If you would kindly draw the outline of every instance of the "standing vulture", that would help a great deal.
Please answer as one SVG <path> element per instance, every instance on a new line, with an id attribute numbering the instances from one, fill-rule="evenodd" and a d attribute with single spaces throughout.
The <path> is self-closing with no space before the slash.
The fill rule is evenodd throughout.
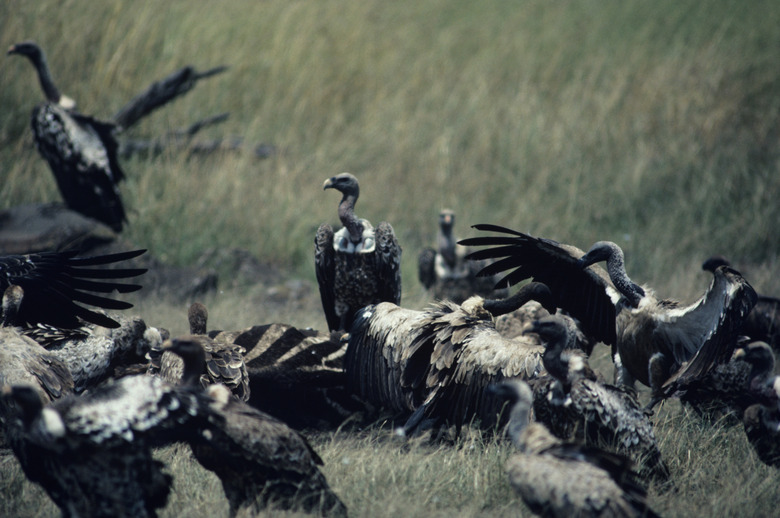
<path id="1" fill-rule="evenodd" d="M 557 304 L 579 320 L 588 335 L 611 346 L 620 384 L 632 385 L 636 379 L 652 389 L 651 406 L 672 394 L 668 385 L 702 376 L 714 366 L 730 358 L 734 348 L 736 335 L 745 317 L 757 300 L 755 292 L 739 273 L 727 267 L 717 268 L 710 288 L 693 304 L 684 306 L 675 301 L 656 298 L 653 292 L 632 282 L 626 273 L 622 251 L 615 243 L 603 241 L 595 243 L 586 255 L 578 248 L 493 225 L 475 225 L 478 230 L 498 232 L 504 236 L 470 238 L 460 243 L 471 246 L 492 246 L 469 255 L 477 259 L 500 259 L 483 270 L 485 275 L 509 271 L 503 279 L 511 285 L 529 278 L 546 283 L 556 297 Z M 606 260 L 607 271 L 589 265 Z"/>
<path id="2" fill-rule="evenodd" d="M 646 500 L 646 491 L 631 468 L 630 460 L 620 455 L 608 453 L 595 447 L 563 442 L 551 434 L 543 424 L 528 421 L 533 396 L 531 390 L 526 383 L 519 381 L 508 381 L 491 387 L 494 392 L 508 401 L 511 406 L 510 417 L 507 432 L 520 452 L 509 459 L 505 465 L 510 484 L 534 513 L 547 517 L 645 517 L 650 518 L 658 516 L 649 506 Z"/>
<path id="3" fill-rule="evenodd" d="M 280 421 L 232 397 L 224 385 L 215 384 L 208 388 L 209 399 L 208 422 L 204 427 L 199 438 L 190 443 L 195 457 L 203 467 L 215 473 L 220 479 L 230 506 L 230 516 L 247 512 L 255 514 L 269 505 L 287 509 L 301 509 L 327 516 L 346 516 L 346 507 L 332 490 L 318 467 L 323 462 L 305 438 Z M 182 357 L 186 366 L 193 366 L 192 372 L 186 369 L 181 385 L 197 390 L 198 369 L 193 367 L 200 364 L 200 373 L 205 367 L 205 357 L 200 342 L 187 337 L 180 337 L 167 342 L 166 348 Z"/>
<path id="4" fill-rule="evenodd" d="M 436 249 L 430 248 L 423 249 L 418 256 L 418 278 L 425 288 L 437 299 L 446 299 L 459 304 L 474 295 L 495 298 L 502 298 L 508 294 L 508 290 L 495 290 L 494 286 L 497 280 L 490 277 L 478 277 L 477 273 L 488 264 L 484 261 L 466 261 L 467 248 L 457 244 L 453 231 L 455 220 L 455 213 L 449 209 L 443 209 L 439 215 L 439 228 Z"/>
<path id="5" fill-rule="evenodd" d="M 429 425 L 437 428 L 447 425 L 455 425 L 458 431 L 476 417 L 486 429 L 495 424 L 501 406 L 485 390 L 489 384 L 508 378 L 529 379 L 541 374 L 543 348 L 538 342 L 525 337 L 505 339 L 495 329 L 493 317 L 512 311 L 532 298 L 542 299 L 551 311 L 555 310 L 549 290 L 538 282 L 525 285 L 509 299 L 495 300 L 474 296 L 459 306 L 449 301 L 440 301 L 425 311 L 412 311 L 387 303 L 367 307 L 359 312 L 351 329 L 345 364 L 349 383 L 359 395 L 374 404 L 387 408 L 408 419 L 403 428 L 404 433 L 412 433 Z"/>
<path id="6" fill-rule="evenodd" d="M 126 217 L 118 186 L 124 176 L 117 159 L 118 145 L 113 135 L 115 124 L 100 121 L 74 111 L 74 102 L 62 95 L 54 83 L 43 51 L 35 42 L 27 41 L 10 46 L 8 53 L 26 56 L 36 69 L 47 102 L 34 108 L 31 121 L 34 138 L 40 153 L 49 164 L 66 205 L 71 209 L 106 224 L 117 232 L 121 230 Z"/>
<path id="7" fill-rule="evenodd" d="M 315 269 L 322 302 L 329 330 L 348 330 L 352 323 L 356 311 L 365 306 L 386 301 L 400 305 L 401 293 L 401 250 L 391 225 L 382 221 L 375 229 L 367 219 L 359 219 L 354 212 L 354 207 L 359 195 L 359 186 L 356 177 L 348 173 L 342 173 L 324 181 L 323 189 L 336 189 L 343 194 L 337 211 L 343 227 L 336 233 L 328 223 L 321 224 L 315 236 Z"/>
<path id="8" fill-rule="evenodd" d="M 132 308 L 132 304 L 88 292 L 109 293 L 129 293 L 141 289 L 140 285 L 119 283 L 114 280 L 136 277 L 145 273 L 147 269 L 94 268 L 124 261 L 143 254 L 145 249 L 92 257 L 76 258 L 76 252 L 44 252 L 21 255 L 8 255 L 0 257 L 0 290 L 4 291 L 11 285 L 18 285 L 23 291 L 23 296 L 14 325 L 35 325 L 42 324 L 59 328 L 76 329 L 86 322 L 109 328 L 119 328 L 119 323 L 104 314 L 85 308 L 77 303 L 115 310 Z"/>
<path id="9" fill-rule="evenodd" d="M 759 294 L 755 305 L 748 315 L 743 324 L 740 333 L 747 336 L 751 339 L 767 342 L 775 351 L 780 351 L 780 298 Z M 702 270 L 713 272 L 720 266 L 730 266 L 729 262 L 721 256 L 712 256 L 702 264 Z"/>

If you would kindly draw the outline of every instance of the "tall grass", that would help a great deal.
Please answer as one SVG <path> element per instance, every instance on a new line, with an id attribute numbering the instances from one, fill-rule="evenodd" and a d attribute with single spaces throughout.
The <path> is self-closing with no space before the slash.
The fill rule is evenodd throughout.
<path id="1" fill-rule="evenodd" d="M 698 265 L 712 253 L 726 254 L 762 292 L 780 292 L 778 269 L 780 82 L 780 7 L 773 1 L 653 2 L 443 1 L 411 2 L 347 1 L 235 1 L 106 2 L 8 0 L 0 4 L 0 31 L 6 44 L 33 38 L 46 50 L 57 83 L 86 113 L 107 118 L 149 83 L 188 63 L 201 69 L 227 63 L 231 68 L 143 121 L 129 132 L 132 137 L 157 136 L 209 115 L 229 110 L 231 119 L 203 136 L 241 135 L 249 143 L 272 143 L 279 151 L 272 159 L 257 160 L 248 153 L 189 158 L 178 152 L 122 161 L 128 178 L 121 188 L 131 216 L 125 236 L 171 263 L 189 264 L 207 247 L 242 247 L 294 277 L 313 282 L 312 239 L 319 222 L 336 223 L 337 194 L 320 190 L 324 179 L 345 170 L 361 179 L 360 217 L 392 222 L 404 250 L 404 305 L 419 306 L 425 299 L 415 277 L 416 253 L 434 238 L 437 211 L 446 206 L 457 210 L 459 235 L 474 235 L 467 225 L 483 222 L 497 223 L 587 248 L 594 240 L 613 239 L 626 249 L 629 273 L 664 294 L 691 300 L 710 282 Z M 404 453 L 377 432 L 366 437 L 317 438 L 331 480 L 356 515 L 398 515 L 404 501 L 414 502 L 410 514 L 514 514 L 521 507 L 503 481 L 499 467 L 509 451 L 497 444 Z M 665 514 L 761 514 L 777 507 L 777 475 L 754 461 L 738 428 L 698 428 L 691 416 L 677 415 L 658 422 L 666 456 L 678 463 L 679 493 L 652 494 L 654 505 Z M 52 175 L 33 147 L 28 121 L 31 108 L 42 99 L 31 66 L 16 56 L 0 59 L 0 206 L 60 199 Z M 298 325 L 324 326 L 314 288 L 305 302 L 265 306 L 266 291 L 224 292 L 207 301 L 221 326 L 242 326 L 278 319 Z M 183 331 L 185 309 L 147 300 L 136 309 L 155 324 Z M 756 497 L 762 505 L 755 510 L 743 506 Z"/>

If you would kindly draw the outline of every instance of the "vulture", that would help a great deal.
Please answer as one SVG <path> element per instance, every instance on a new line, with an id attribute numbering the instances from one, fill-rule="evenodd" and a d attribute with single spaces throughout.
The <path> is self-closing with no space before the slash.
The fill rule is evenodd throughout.
<path id="1" fill-rule="evenodd" d="M 365 306 L 385 302 L 400 304 L 401 294 L 401 250 L 391 225 L 382 221 L 375 229 L 367 219 L 360 219 L 355 215 L 354 208 L 359 195 L 359 186 L 356 177 L 348 173 L 342 173 L 324 181 L 323 189 L 336 189 L 343 195 L 338 208 L 338 214 L 343 228 L 334 233 L 332 226 L 324 222 L 318 229 L 315 236 L 315 270 L 329 331 L 349 330 L 356 311 Z"/>
<path id="2" fill-rule="evenodd" d="M 655 517 L 659 516 L 648 506 L 646 491 L 631 468 L 631 462 L 628 458 L 601 450 L 595 447 L 562 441 L 556 437 L 542 424 L 528 421 L 533 397 L 530 387 L 522 381 L 512 380 L 491 387 L 498 396 L 507 400 L 511 408 L 507 433 L 520 452 L 507 459 L 506 470 L 510 484 L 534 513 L 545 517 L 602 517 L 609 516 L 632 517 Z"/>
<path id="3" fill-rule="evenodd" d="M 13 325 L 33 327 L 46 326 L 56 328 L 77 329 L 85 322 L 108 328 L 117 328 L 120 324 L 111 317 L 80 305 L 83 304 L 105 309 L 118 310 L 131 308 L 132 304 L 89 292 L 95 292 L 108 294 L 113 292 L 128 293 L 139 290 L 141 285 L 120 283 L 115 280 L 136 277 L 145 273 L 147 269 L 127 268 L 100 268 L 131 259 L 143 254 L 145 249 L 91 257 L 76 257 L 77 252 L 42 252 L 23 255 L 10 255 L 0 256 L 0 290 L 4 290 L 11 285 L 18 285 L 23 291 L 23 298 Z"/>
<path id="4" fill-rule="evenodd" d="M 188 311 L 188 317 L 190 325 L 190 335 L 182 336 L 183 340 L 197 341 L 205 354 L 206 369 L 200 377 L 200 382 L 203 387 L 217 383 L 225 385 L 235 397 L 243 401 L 248 401 L 250 397 L 249 377 L 244 359 L 245 349 L 241 346 L 230 342 L 213 340 L 206 333 L 207 321 L 208 317 L 207 308 L 201 303 L 196 302 L 191 305 Z M 168 350 L 167 343 L 156 342 L 148 353 L 150 361 L 148 374 L 158 374 L 169 383 L 176 383 L 182 378 L 184 363 L 180 356 Z"/>
<path id="5" fill-rule="evenodd" d="M 33 109 L 31 122 L 34 138 L 39 152 L 48 163 L 55 177 L 59 189 L 68 208 L 104 223 L 117 232 L 121 231 L 126 217 L 118 186 L 124 175 L 117 158 L 118 146 L 113 134 L 115 127 L 113 123 L 101 121 L 76 112 L 74 102 L 60 93 L 52 78 L 44 52 L 35 42 L 27 41 L 10 46 L 8 53 L 26 56 L 36 69 L 41 86 L 47 101 Z"/>
<path id="6" fill-rule="evenodd" d="M 165 505 L 170 488 L 171 478 L 162 471 L 162 464 L 152 458 L 151 448 L 179 441 L 196 441 L 208 418 L 210 400 L 202 392 L 191 389 L 203 367 L 202 352 L 199 363 L 186 356 L 182 386 L 174 386 L 156 376 L 136 375 L 108 381 L 77 397 L 73 395 L 59 399 L 45 407 L 36 393 L 28 387 L 16 385 L 3 387 L 3 400 L 14 412 L 6 429 L 8 439 L 27 477 L 42 486 L 66 516 L 156 516 L 155 510 Z"/>
<path id="7" fill-rule="evenodd" d="M 457 244 L 453 231 L 455 220 L 455 213 L 449 209 L 443 209 L 439 215 L 439 229 L 437 241 L 437 248 L 425 248 L 418 254 L 418 277 L 422 285 L 437 299 L 446 299 L 459 304 L 474 295 L 495 298 L 502 298 L 508 296 L 508 289 L 494 290 L 497 279 L 485 277 L 478 277 L 477 274 L 487 263 L 483 261 L 466 261 L 467 248 Z"/>
<path id="8" fill-rule="evenodd" d="M 90 429 L 90 409 L 95 409 L 102 402 L 107 411 L 109 401 L 90 401 L 79 399 L 64 399 L 45 407 L 37 391 L 25 384 L 2 387 L 0 403 L 13 409 L 13 415 L 6 427 L 8 440 L 28 479 L 42 486 L 61 511 L 63 517 L 157 517 L 156 510 L 166 504 L 172 481 L 172 477 L 163 471 L 164 464 L 152 458 L 151 448 L 130 437 L 115 435 L 119 430 L 108 430 L 110 421 L 95 423 L 101 427 Z M 105 411 L 101 417 L 110 418 L 112 414 Z M 113 416 L 122 409 L 116 407 Z"/>
<path id="9" fill-rule="evenodd" d="M 35 341 L 19 332 L 16 328 L 4 325 L 0 329 L 0 388 L 21 385 L 27 386 L 37 393 L 37 397 L 45 403 L 58 399 L 74 391 L 74 380 L 66 364 Z M 8 315 L 20 300 L 18 285 L 7 288 L 3 298 L 3 314 Z M 4 402 L 0 402 L 0 446 L 6 446 L 6 430 L 10 410 Z"/>
<path id="10" fill-rule="evenodd" d="M 230 506 L 230 515 L 235 516 L 240 512 L 256 513 L 270 505 L 285 509 L 299 509 L 327 516 L 346 516 L 346 507 L 331 489 L 319 468 L 323 462 L 304 437 L 273 417 L 232 397 L 224 385 L 216 384 L 208 387 L 209 405 L 209 423 L 204 427 L 198 440 L 190 442 L 194 455 L 201 465 L 219 477 Z M 183 358 L 186 365 L 200 365 L 201 372 L 205 367 L 205 357 L 200 341 L 187 337 L 173 339 L 166 347 Z M 197 371 L 182 379 L 182 385 L 197 385 Z"/>
<path id="11" fill-rule="evenodd" d="M 748 441 L 762 462 L 776 468 L 780 468 L 780 410 L 776 405 L 768 406 L 757 403 L 748 407 L 743 414 L 743 424 Z"/>
<path id="12" fill-rule="evenodd" d="M 387 303 L 369 306 L 360 311 L 350 331 L 345 367 L 350 385 L 359 395 L 372 403 L 389 409 L 400 416 L 409 416 L 402 433 L 410 434 L 429 426 L 436 428 L 455 424 L 457 432 L 475 418 L 479 418 L 483 428 L 488 429 L 495 425 L 500 406 L 485 390 L 489 384 L 507 378 L 531 379 L 541 374 L 543 346 L 527 337 L 504 339 L 495 329 L 493 317 L 512 311 L 533 297 L 543 300 L 551 297 L 546 287 L 538 283 L 531 283 L 523 287 L 511 298 L 495 300 L 475 296 L 458 305 L 446 300 L 435 303 L 427 311 L 412 311 Z M 554 305 L 547 305 L 551 311 L 555 311 Z"/>
<path id="13" fill-rule="evenodd" d="M 47 346 L 47 350 L 66 364 L 74 380 L 74 389 L 78 393 L 90 388 L 116 374 L 117 371 L 145 361 L 147 353 L 159 347 L 163 341 L 159 329 L 148 326 L 140 317 L 116 317 L 121 327 L 110 329 L 90 325 L 83 328 L 87 331 L 87 335 L 58 341 Z"/>
<path id="14" fill-rule="evenodd" d="M 573 329 L 559 315 L 552 315 L 534 322 L 527 332 L 534 332 L 547 344 L 542 359 L 545 369 L 553 377 L 534 380 L 534 409 L 536 420 L 544 424 L 548 430 L 561 439 L 583 441 L 587 444 L 629 456 L 641 468 L 639 472 L 665 482 L 669 477 L 670 473 L 661 456 L 651 423 L 632 391 L 601 383 L 590 368 L 582 351 L 570 347 L 576 340 Z"/>
<path id="15" fill-rule="evenodd" d="M 704 375 L 715 365 L 729 359 L 733 351 L 737 333 L 745 317 L 757 300 L 755 291 L 736 270 L 723 266 L 716 269 L 710 288 L 695 302 L 686 306 L 675 301 L 656 298 L 652 290 L 633 283 L 626 273 L 623 252 L 615 243 L 604 241 L 596 242 L 586 254 L 574 247 L 494 225 L 475 225 L 476 229 L 504 234 L 500 236 L 470 238 L 460 242 L 466 246 L 491 246 L 469 255 L 475 259 L 499 259 L 480 273 L 488 275 L 509 271 L 502 281 L 511 285 L 529 278 L 546 283 L 556 297 L 556 303 L 579 321 L 586 334 L 611 346 L 619 383 L 632 386 L 636 380 L 652 388 L 651 407 L 674 392 L 673 385 Z M 607 271 L 590 266 L 606 260 Z"/>
<path id="16" fill-rule="evenodd" d="M 740 330 L 741 334 L 748 336 L 753 340 L 765 341 L 776 351 L 780 350 L 780 298 L 759 294 L 755 305 L 746 318 Z M 702 264 L 702 270 L 713 272 L 720 266 L 731 266 L 729 262 L 721 256 L 712 256 Z"/>
<path id="17" fill-rule="evenodd" d="M 702 377 L 675 384 L 673 394 L 683 402 L 690 405 L 697 413 L 711 420 L 731 414 L 740 417 L 748 406 L 758 402 L 771 405 L 778 398 L 773 386 L 774 380 L 775 359 L 771 348 L 766 342 L 755 341 L 740 344 L 729 361 L 718 364 Z"/>

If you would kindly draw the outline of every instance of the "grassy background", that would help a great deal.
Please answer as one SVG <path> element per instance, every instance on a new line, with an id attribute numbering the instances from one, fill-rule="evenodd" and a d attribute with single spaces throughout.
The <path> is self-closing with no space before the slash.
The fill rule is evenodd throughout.
<path id="1" fill-rule="evenodd" d="M 241 135 L 250 143 L 273 143 L 280 151 L 273 159 L 258 160 L 246 153 L 190 159 L 178 152 L 123 161 L 128 179 L 121 187 L 131 220 L 125 236 L 173 264 L 190 264 L 207 246 L 243 247 L 296 278 L 313 281 L 312 238 L 321 221 L 336 223 L 337 194 L 320 190 L 324 179 L 344 170 L 361 179 L 360 217 L 392 222 L 404 250 L 404 306 L 417 307 L 426 300 L 416 281 L 416 253 L 434 238 L 437 212 L 445 206 L 456 209 L 460 236 L 474 235 L 467 225 L 483 222 L 497 223 L 587 248 L 596 240 L 610 239 L 624 247 L 631 277 L 654 286 L 661 295 L 693 300 L 710 281 L 698 266 L 712 253 L 727 254 L 760 292 L 780 293 L 778 266 L 780 91 L 780 7 L 774 1 L 650 2 L 584 1 L 580 2 L 431 0 L 426 2 L 252 1 L 89 2 L 8 0 L 0 3 L 0 34 L 5 45 L 33 38 L 46 49 L 56 82 L 86 113 L 107 118 L 151 82 L 188 63 L 202 69 L 224 63 L 232 68 L 131 129 L 130 137 L 156 136 L 212 114 L 230 110 L 231 119 L 204 136 Z M 508 452 L 502 445 L 467 442 L 460 448 L 432 452 L 420 446 L 403 453 L 378 432 L 362 437 L 317 437 L 331 480 L 355 515 L 397 515 L 411 501 L 413 515 L 514 514 L 523 508 L 511 494 L 499 469 Z M 656 509 L 670 515 L 771 513 L 780 502 L 777 474 L 755 462 L 739 429 L 702 427 L 671 404 L 659 420 L 659 434 L 679 482 L 678 493 L 652 494 Z M 51 172 L 32 146 L 28 112 L 43 99 L 30 64 L 15 56 L 0 61 L 0 206 L 60 199 Z M 215 321 L 226 327 L 268 322 L 260 293 L 225 291 L 207 302 Z M 152 323 L 183 331 L 185 309 L 143 300 L 136 309 Z M 312 303 L 272 314 L 291 324 L 324 327 L 315 290 Z M 203 499 L 172 499 L 170 513 Z M 759 508 L 744 507 L 757 498 Z"/>

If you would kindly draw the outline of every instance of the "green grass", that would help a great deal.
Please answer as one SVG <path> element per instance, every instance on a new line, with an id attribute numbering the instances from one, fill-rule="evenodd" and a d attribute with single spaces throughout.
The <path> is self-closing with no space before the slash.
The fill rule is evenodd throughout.
<path id="1" fill-rule="evenodd" d="M 203 136 L 241 135 L 250 143 L 272 143 L 279 155 L 262 161 L 245 154 L 190 158 L 174 151 L 152 159 L 135 158 L 122 162 L 128 177 L 121 190 L 131 215 L 126 237 L 172 264 L 190 264 L 209 246 L 240 246 L 312 288 L 303 302 L 269 304 L 266 289 L 225 290 L 207 299 L 215 326 L 240 327 L 273 321 L 324 328 L 313 283 L 312 238 L 321 221 L 336 223 L 337 194 L 320 189 L 324 179 L 344 170 L 356 174 L 363 186 L 356 212 L 374 222 L 391 221 L 404 249 L 404 306 L 418 307 L 426 301 L 416 279 L 416 255 L 435 235 L 436 215 L 443 206 L 456 209 L 460 236 L 476 235 L 467 226 L 484 222 L 500 224 L 588 248 L 596 239 L 614 240 L 626 249 L 628 271 L 635 280 L 653 285 L 661 295 L 693 300 L 710 282 L 698 266 L 713 252 L 728 255 L 760 292 L 780 293 L 778 266 L 780 91 L 780 7 L 775 2 L 689 1 L 480 2 L 432 0 L 425 2 L 255 1 L 87 2 L 83 1 L 31 2 L 11 0 L 0 3 L 0 31 L 5 45 L 34 38 L 45 48 L 57 82 L 85 113 L 107 118 L 151 82 L 188 63 L 202 69 L 225 63 L 232 68 L 141 122 L 129 136 L 153 137 L 215 113 L 230 111 L 231 119 Z M 455 448 L 400 447 L 379 430 L 363 436 L 316 437 L 330 479 L 356 516 L 527 514 L 508 487 L 499 468 L 509 453 L 504 445 L 474 441 Z M 779 501 L 778 475 L 755 460 L 738 428 L 704 427 L 672 404 L 663 412 L 658 433 L 678 483 L 678 492 L 652 493 L 651 503 L 664 515 L 772 515 Z M 60 199 L 50 171 L 33 147 L 28 121 L 31 108 L 42 99 L 31 66 L 16 56 L 0 60 L 0 206 Z M 215 480 L 198 476 L 192 490 L 179 476 L 193 471 L 186 458 L 177 460 L 177 490 L 166 512 L 172 516 L 185 507 L 196 514 L 225 513 Z M 24 495 L 5 500 L 2 515 L 50 515 L 54 511 L 35 488 L 11 477 L 13 463 L 2 461 L 4 495 Z M 186 308 L 142 299 L 135 309 L 152 324 L 184 331 Z"/>

